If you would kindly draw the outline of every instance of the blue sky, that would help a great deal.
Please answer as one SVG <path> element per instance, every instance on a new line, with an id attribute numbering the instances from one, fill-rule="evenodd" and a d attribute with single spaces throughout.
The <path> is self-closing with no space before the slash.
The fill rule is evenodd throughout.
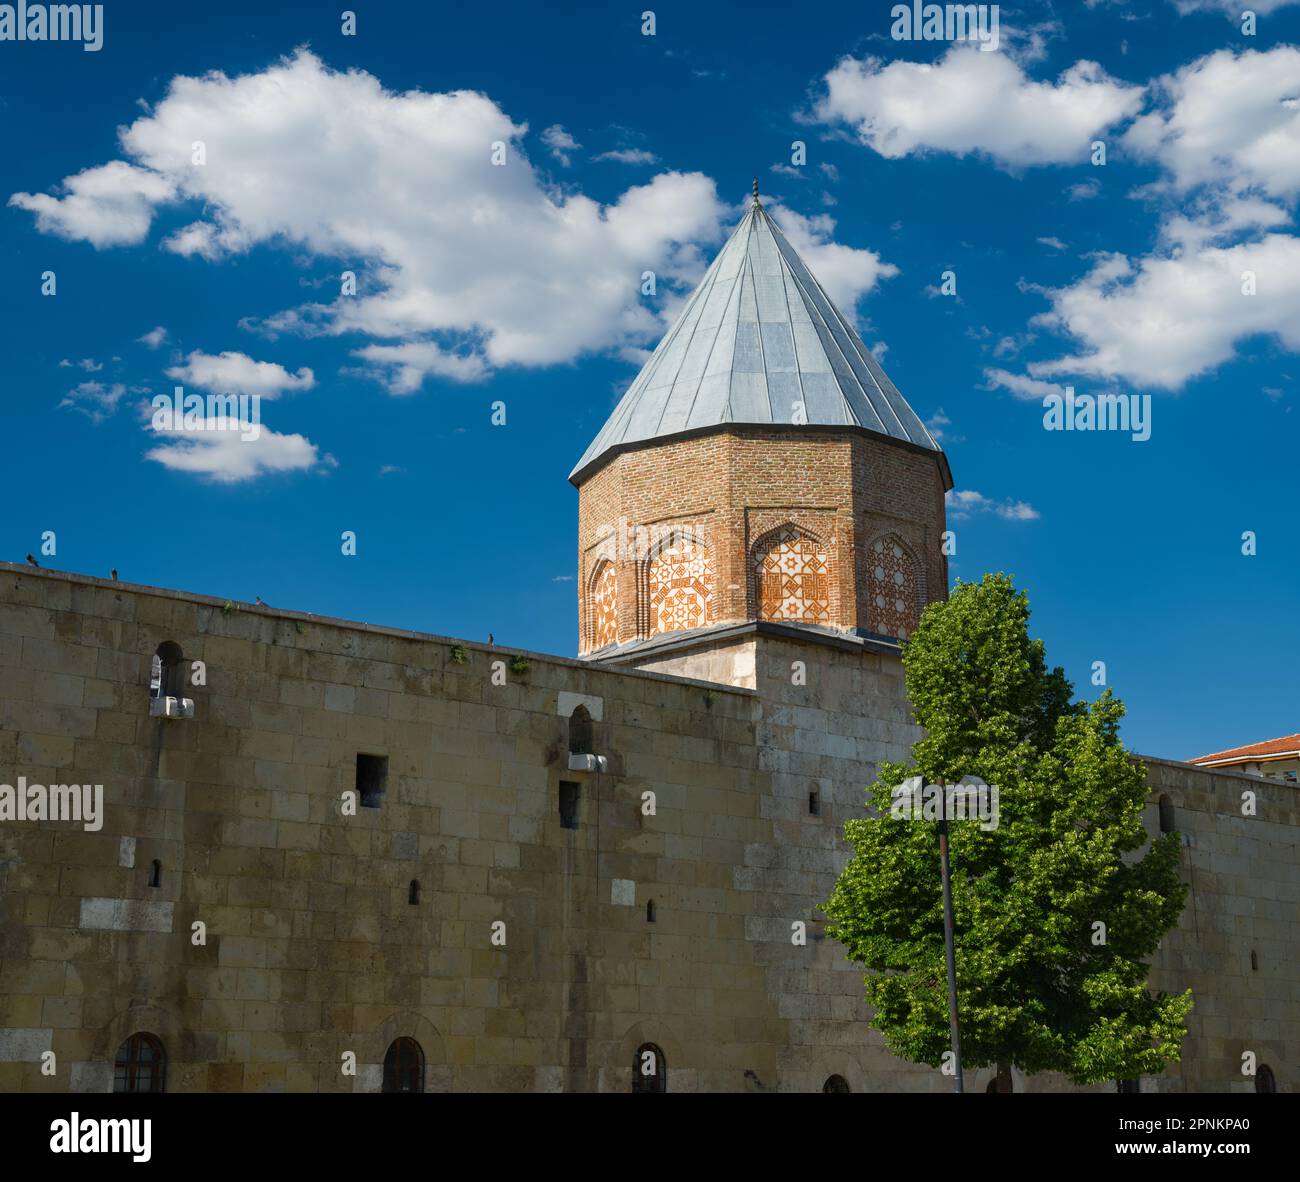
<path id="1" fill-rule="evenodd" d="M 54 530 L 58 552 L 42 565 L 240 599 L 564 654 L 576 651 L 576 493 L 565 478 L 739 214 L 755 172 L 770 210 L 948 452 L 956 483 L 954 578 L 1005 569 L 1031 594 L 1035 630 L 1085 694 L 1094 660 L 1129 707 L 1125 740 L 1141 752 L 1179 758 L 1297 730 L 1296 405 L 1300 342 L 1300 3 L 1262 0 L 1255 35 L 1243 35 L 1238 4 L 1204 1 L 1001 6 L 999 49 L 891 39 L 890 4 L 654 4 L 655 35 L 642 34 L 643 4 L 357 5 L 356 35 L 341 35 L 338 4 L 106 4 L 100 52 L 65 43 L 0 43 L 0 139 L 7 205 L 0 207 L 6 442 L 0 554 L 19 561 Z M 209 439 L 155 436 L 140 406 L 178 384 L 261 393 L 262 436 L 253 447 L 214 450 Z M 1152 437 L 1044 431 L 1042 397 L 1068 384 L 1083 392 L 1152 396 Z M 340 554 L 341 531 L 357 532 L 357 556 Z M 657 272 L 656 296 L 639 294 L 642 271 Z M 357 295 L 340 296 L 342 271 L 357 274 Z M 940 295 L 944 271 L 956 274 L 956 296 Z M 490 164 L 491 142 L 506 144 L 505 165 Z"/>

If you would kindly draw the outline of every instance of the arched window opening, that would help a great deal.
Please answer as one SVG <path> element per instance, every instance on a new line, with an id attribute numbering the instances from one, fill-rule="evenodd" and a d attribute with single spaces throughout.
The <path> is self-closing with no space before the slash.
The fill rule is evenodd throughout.
<path id="1" fill-rule="evenodd" d="M 1253 971 L 1258 971 L 1258 958 L 1257 951 L 1252 950 L 1250 955 L 1251 963 L 1251 967 Z"/>
<path id="2" fill-rule="evenodd" d="M 700 627 L 713 622 L 713 604 L 712 595 L 713 571 L 711 558 L 703 542 L 686 533 L 675 533 L 651 558 L 646 569 L 650 635 Z"/>
<path id="3" fill-rule="evenodd" d="M 647 902 L 646 913 L 646 921 L 650 923 L 656 922 L 656 902 L 652 899 Z"/>
<path id="4" fill-rule="evenodd" d="M 183 652 L 177 643 L 165 640 L 159 646 L 152 659 L 150 689 L 151 698 L 168 697 L 183 698 L 185 685 Z"/>
<path id="5" fill-rule="evenodd" d="M 821 1090 L 824 1094 L 841 1093 L 850 1093 L 851 1089 L 847 1081 L 843 1076 L 837 1074 L 833 1074 L 826 1079 Z"/>
<path id="6" fill-rule="evenodd" d="M 409 884 L 408 893 L 408 905 L 418 905 L 420 901 L 420 892 L 421 888 L 418 880 L 412 879 Z"/>
<path id="7" fill-rule="evenodd" d="M 637 1048 L 634 1057 L 632 1087 L 633 1093 L 663 1093 L 667 1091 L 667 1072 L 666 1061 L 662 1051 L 657 1045 L 646 1043 Z"/>
<path id="8" fill-rule="evenodd" d="M 156 859 L 151 862 L 148 878 L 148 886 L 152 888 L 159 888 L 161 885 L 161 862 Z"/>
<path id="9" fill-rule="evenodd" d="M 573 711 L 568 721 L 569 745 L 569 754 L 593 754 L 593 722 L 589 712 L 585 706 L 579 705 Z"/>
<path id="10" fill-rule="evenodd" d="M 866 560 L 870 629 L 881 635 L 905 639 L 915 630 L 920 612 L 917 563 L 907 547 L 898 536 L 892 535 L 875 540 L 869 547 Z"/>
<path id="11" fill-rule="evenodd" d="M 754 548 L 753 571 L 757 612 L 760 619 L 818 624 L 830 624 L 830 572 L 828 556 L 822 544 L 793 525 L 786 525 L 760 539 Z"/>
<path id="12" fill-rule="evenodd" d="M 1173 803 L 1168 795 L 1161 795 L 1158 802 L 1160 834 L 1167 834 L 1175 831 L 1175 813 Z"/>
<path id="13" fill-rule="evenodd" d="M 810 790 L 809 795 L 809 814 L 816 816 L 821 815 L 821 800 L 819 790 Z"/>
<path id="14" fill-rule="evenodd" d="M 424 1073 L 425 1057 L 419 1043 L 408 1037 L 399 1037 L 389 1046 L 384 1059 L 382 1092 L 387 1093 L 418 1093 L 424 1091 Z"/>
<path id="15" fill-rule="evenodd" d="M 165 1082 L 167 1058 L 161 1041 L 153 1034 L 138 1032 L 131 1035 L 118 1049 L 114 1065 L 114 1093 L 162 1093 L 165 1089 Z"/>
<path id="16" fill-rule="evenodd" d="M 1259 1065 L 1256 1072 L 1255 1081 L 1255 1092 L 1260 1093 L 1276 1093 L 1276 1081 L 1271 1068 L 1265 1065 Z"/>

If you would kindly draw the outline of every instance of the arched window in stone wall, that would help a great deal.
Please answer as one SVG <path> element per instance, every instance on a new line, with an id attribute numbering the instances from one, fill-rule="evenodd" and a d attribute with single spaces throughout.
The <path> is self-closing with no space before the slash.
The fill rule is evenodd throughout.
<path id="1" fill-rule="evenodd" d="M 707 549 L 702 541 L 686 534 L 674 533 L 652 556 L 647 567 L 648 629 L 650 635 L 705 626 L 713 620 L 713 566 Z"/>
<path id="2" fill-rule="evenodd" d="M 167 1058 L 166 1053 L 160 1040 L 150 1033 L 136 1032 L 122 1043 L 117 1052 L 114 1065 L 114 1093 L 162 1093 L 165 1089 Z"/>
<path id="3" fill-rule="evenodd" d="M 791 524 L 786 524 L 760 538 L 754 547 L 752 564 L 757 612 L 759 619 L 817 624 L 830 624 L 830 571 L 828 554 L 820 541 Z"/>
<path id="4" fill-rule="evenodd" d="M 593 721 L 590 713 L 584 705 L 578 705 L 571 714 L 568 723 L 568 746 L 570 754 L 591 754 L 593 750 Z"/>
<path id="5" fill-rule="evenodd" d="M 634 1054 L 632 1088 L 632 1093 L 665 1093 L 667 1089 L 667 1067 L 663 1052 L 657 1045 L 650 1043 L 640 1045 Z"/>
<path id="6" fill-rule="evenodd" d="M 409 1037 L 399 1037 L 391 1043 L 385 1055 L 381 1091 L 385 1093 L 422 1093 L 424 1089 L 424 1074 L 425 1058 L 420 1043 Z"/>
<path id="7" fill-rule="evenodd" d="M 869 545 L 866 556 L 866 579 L 868 595 L 868 617 L 870 630 L 882 635 L 904 639 L 915 631 L 922 605 L 919 601 L 918 570 L 916 559 L 905 542 L 894 533 L 874 539 Z"/>
<path id="8" fill-rule="evenodd" d="M 150 695 L 152 699 L 167 696 L 180 698 L 184 696 L 185 682 L 183 663 L 184 659 L 181 647 L 173 641 L 163 641 L 152 657 Z"/>
<path id="9" fill-rule="evenodd" d="M 599 649 L 616 642 L 618 637 L 617 620 L 617 598 L 618 582 L 616 564 L 608 559 L 602 559 L 598 564 L 590 582 L 588 602 L 588 615 L 592 650 Z"/>

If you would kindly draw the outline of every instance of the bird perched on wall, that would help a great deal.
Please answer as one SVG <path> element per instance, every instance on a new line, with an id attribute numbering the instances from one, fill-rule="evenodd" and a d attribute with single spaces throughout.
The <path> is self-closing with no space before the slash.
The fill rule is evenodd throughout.
<path id="1" fill-rule="evenodd" d="M 487 642 L 489 646 L 493 646 L 495 642 L 494 639 L 494 634 L 490 633 L 489 634 Z"/>
<path id="2" fill-rule="evenodd" d="M 263 600 L 258 595 L 255 599 L 256 605 L 261 606 L 267 606 Z"/>
<path id="3" fill-rule="evenodd" d="M 111 579 L 116 581 L 118 578 L 118 572 L 116 568 L 110 569 L 110 575 Z"/>
<path id="4" fill-rule="evenodd" d="M 29 565 L 39 568 L 39 564 L 31 553 L 26 555 L 26 560 Z"/>

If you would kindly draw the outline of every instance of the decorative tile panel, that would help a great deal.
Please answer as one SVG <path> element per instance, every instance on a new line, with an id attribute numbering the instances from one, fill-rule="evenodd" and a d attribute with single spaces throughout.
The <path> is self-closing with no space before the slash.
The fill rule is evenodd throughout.
<path id="1" fill-rule="evenodd" d="M 871 542 L 867 557 L 867 575 L 871 630 L 884 635 L 904 639 L 915 630 L 919 616 L 917 601 L 917 573 L 915 560 L 896 535 L 888 535 Z"/>
<path id="2" fill-rule="evenodd" d="M 753 561 L 760 619 L 820 624 L 830 624 L 830 577 L 828 557 L 821 544 L 793 526 L 787 526 L 760 542 Z"/>
<path id="3" fill-rule="evenodd" d="M 649 631 L 653 634 L 701 627 L 711 622 L 713 617 L 712 604 L 713 572 L 711 559 L 703 544 L 694 539 L 678 537 L 659 551 L 648 565 Z"/>
<path id="4" fill-rule="evenodd" d="M 617 624 L 617 597 L 618 581 L 616 564 L 604 559 L 593 579 L 589 609 L 589 615 L 592 621 L 592 649 L 599 649 L 616 641 L 618 637 Z"/>

